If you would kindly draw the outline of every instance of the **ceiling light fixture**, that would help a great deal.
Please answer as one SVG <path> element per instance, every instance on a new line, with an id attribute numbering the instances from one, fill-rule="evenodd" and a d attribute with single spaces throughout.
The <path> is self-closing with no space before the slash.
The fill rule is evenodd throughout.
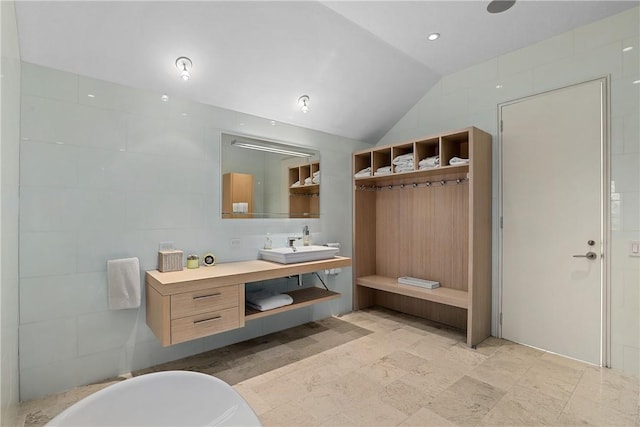
<path id="1" fill-rule="evenodd" d="M 636 80 L 631 83 L 633 84 L 640 84 L 640 80 Z"/>
<path id="2" fill-rule="evenodd" d="M 161 99 L 163 102 L 167 102 L 169 99 L 169 98 L 167 94 L 163 94 L 161 97 Z"/>
<path id="3" fill-rule="evenodd" d="M 307 113 L 309 110 L 309 105 L 308 107 L 309 99 L 310 99 L 308 95 L 303 95 L 298 98 L 298 104 L 300 108 L 303 113 Z"/>
<path id="4" fill-rule="evenodd" d="M 432 33 L 427 36 L 428 40 L 433 41 L 437 40 L 440 36 L 440 34 L 438 33 Z"/>
<path id="5" fill-rule="evenodd" d="M 242 142 L 235 140 L 230 144 L 236 147 L 254 150 L 286 155 L 298 157 L 308 157 L 312 156 L 312 154 L 284 149 L 263 145 L 254 144 Z"/>
<path id="6" fill-rule="evenodd" d="M 488 5 L 486 10 L 490 13 L 495 14 L 504 12 L 509 9 L 515 4 L 515 0 L 492 0 Z"/>
<path id="7" fill-rule="evenodd" d="M 627 52 L 632 50 L 633 48 L 632 46 L 628 46 L 628 47 L 623 48 L 623 52 Z"/>
<path id="8" fill-rule="evenodd" d="M 191 76 L 190 71 L 192 68 L 192 61 L 187 57 L 178 57 L 175 62 L 176 68 L 181 72 L 180 75 L 181 79 L 185 81 L 189 80 Z"/>

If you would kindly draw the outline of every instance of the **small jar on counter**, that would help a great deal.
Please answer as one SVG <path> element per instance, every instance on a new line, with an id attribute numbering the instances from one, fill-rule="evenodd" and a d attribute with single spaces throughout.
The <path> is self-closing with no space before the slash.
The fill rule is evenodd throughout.
<path id="1" fill-rule="evenodd" d="M 199 259 L 198 255 L 194 254 L 190 254 L 187 258 L 187 267 L 188 269 L 192 269 L 199 268 Z"/>

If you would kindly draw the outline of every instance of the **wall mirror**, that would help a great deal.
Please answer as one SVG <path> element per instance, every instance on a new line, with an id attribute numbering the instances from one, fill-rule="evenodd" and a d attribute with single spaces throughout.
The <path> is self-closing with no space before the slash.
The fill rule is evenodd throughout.
<path id="1" fill-rule="evenodd" d="M 222 218 L 250 219 L 255 218 L 319 218 L 320 206 L 320 155 L 319 151 L 303 147 L 299 147 L 279 142 L 231 134 L 222 133 L 221 144 L 221 170 Z"/>

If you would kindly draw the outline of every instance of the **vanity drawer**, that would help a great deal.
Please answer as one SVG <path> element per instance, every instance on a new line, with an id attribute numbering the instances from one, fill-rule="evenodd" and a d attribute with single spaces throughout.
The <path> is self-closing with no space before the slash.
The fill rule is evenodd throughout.
<path id="1" fill-rule="evenodd" d="M 241 326 L 240 311 L 238 307 L 234 307 L 226 309 L 177 319 L 171 321 L 171 343 L 174 344 L 202 337 L 237 328 Z"/>
<path id="2" fill-rule="evenodd" d="M 171 297 L 171 319 L 175 319 L 228 308 L 233 307 L 237 307 L 240 305 L 239 296 L 239 285 L 233 285 L 229 286 L 221 287 L 173 295 Z"/>

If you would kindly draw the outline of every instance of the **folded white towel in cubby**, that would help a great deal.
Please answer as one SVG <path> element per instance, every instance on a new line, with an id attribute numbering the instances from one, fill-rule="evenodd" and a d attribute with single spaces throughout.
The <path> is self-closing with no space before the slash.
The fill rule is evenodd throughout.
<path id="1" fill-rule="evenodd" d="M 357 172 L 357 173 L 353 176 L 357 178 L 360 177 L 364 177 L 371 176 L 371 167 L 367 167 Z"/>
<path id="2" fill-rule="evenodd" d="M 264 311 L 292 304 L 293 298 L 287 294 L 274 294 L 267 290 L 263 290 L 259 291 L 246 293 L 246 301 L 247 305 L 260 311 Z"/>
<path id="3" fill-rule="evenodd" d="M 394 158 L 392 162 L 395 166 L 396 165 L 403 163 L 409 163 L 413 164 L 413 153 L 408 153 L 406 154 L 400 155 Z"/>
<path id="4" fill-rule="evenodd" d="M 419 168 L 421 169 L 425 169 L 438 167 L 440 163 L 440 159 L 438 155 L 434 156 L 433 156 L 422 159 L 419 163 Z"/>
<path id="5" fill-rule="evenodd" d="M 469 159 L 466 158 L 454 157 L 449 161 L 449 165 L 458 165 L 465 164 L 469 163 Z"/>

